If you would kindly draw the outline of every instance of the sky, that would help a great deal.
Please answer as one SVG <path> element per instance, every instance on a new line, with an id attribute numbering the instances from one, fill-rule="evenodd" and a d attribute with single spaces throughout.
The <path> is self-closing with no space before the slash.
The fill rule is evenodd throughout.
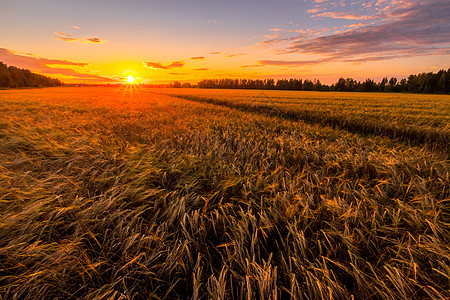
<path id="1" fill-rule="evenodd" d="M 226 78 L 280 79 L 285 78 L 317 79 L 326 84 L 334 83 L 341 77 L 362 80 L 369 78 L 379 81 L 384 77 L 404 78 L 411 74 L 437 71 L 450 68 L 450 1 L 446 0 L 342 0 L 239 0 L 70 0 L 0 0 L 0 61 L 70 83 L 107 83 L 122 82 L 131 75 L 140 83 L 157 84 L 176 81 L 195 83 L 203 79 Z"/>

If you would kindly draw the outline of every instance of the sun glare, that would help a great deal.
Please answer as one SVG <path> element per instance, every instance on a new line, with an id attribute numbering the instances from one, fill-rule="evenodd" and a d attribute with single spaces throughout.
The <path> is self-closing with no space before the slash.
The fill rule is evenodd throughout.
<path id="1" fill-rule="evenodd" d="M 135 79 L 132 75 L 129 75 L 127 78 L 127 82 L 131 84 L 132 83 L 136 80 Z"/>

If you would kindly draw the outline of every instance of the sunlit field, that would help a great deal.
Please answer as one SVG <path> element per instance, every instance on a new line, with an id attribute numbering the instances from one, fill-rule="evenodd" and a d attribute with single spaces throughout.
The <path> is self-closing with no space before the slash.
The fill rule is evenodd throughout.
<path id="1" fill-rule="evenodd" d="M 432 95 L 179 89 L 145 89 L 132 84 L 119 88 L 57 88 L 0 91 L 0 299 L 398 299 L 450 299 L 450 177 L 449 173 L 450 115 L 450 95 Z"/>

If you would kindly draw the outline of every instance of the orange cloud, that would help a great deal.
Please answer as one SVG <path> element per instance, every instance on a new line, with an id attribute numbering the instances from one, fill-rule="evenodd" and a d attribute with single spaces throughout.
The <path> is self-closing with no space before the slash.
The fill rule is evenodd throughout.
<path id="1" fill-rule="evenodd" d="M 363 21 L 379 19 L 382 17 L 377 15 L 366 16 L 368 15 L 363 15 L 349 14 L 342 12 L 325 12 L 323 13 L 317 14 L 310 16 L 315 18 L 320 17 L 327 17 L 335 19 L 359 20 L 363 20 Z"/>
<path id="2" fill-rule="evenodd" d="M 192 70 L 196 71 L 206 71 L 210 69 L 207 68 L 199 68 L 195 69 Z"/>
<path id="3" fill-rule="evenodd" d="M 326 59 L 322 59 L 322 60 L 301 61 L 291 61 L 271 60 L 261 60 L 257 62 L 262 66 L 266 65 L 275 66 L 301 66 L 318 64 L 322 63 L 326 61 Z"/>
<path id="4" fill-rule="evenodd" d="M 91 43 L 101 43 L 104 41 L 99 38 L 95 37 L 92 38 L 86 38 L 85 41 Z"/>
<path id="5" fill-rule="evenodd" d="M 56 32 L 54 33 L 58 35 L 53 37 L 56 39 L 57 39 L 61 40 L 65 42 L 70 42 L 77 41 L 78 39 L 71 36 L 67 34 L 60 32 Z"/>
<path id="6" fill-rule="evenodd" d="M 162 65 L 161 63 L 149 62 L 144 62 L 144 66 L 151 68 L 158 69 L 162 69 L 166 70 L 168 69 L 179 68 L 184 67 L 185 62 L 183 61 L 175 61 L 173 62 L 172 62 L 168 65 Z"/>
<path id="7" fill-rule="evenodd" d="M 257 64 L 259 65 L 244 65 L 240 67 L 243 68 L 249 68 L 258 67 L 262 67 L 265 65 L 261 64 Z"/>
<path id="8" fill-rule="evenodd" d="M 84 39 L 77 38 L 65 33 L 61 32 L 55 32 L 56 36 L 54 36 L 54 38 L 62 41 L 67 42 L 79 41 L 83 43 L 95 43 L 97 44 L 102 43 L 105 41 L 97 37 L 88 37 Z"/>
<path id="9" fill-rule="evenodd" d="M 305 12 L 309 13 L 317 13 L 321 11 L 325 10 L 325 8 L 312 8 L 314 9 L 310 9 Z"/>
<path id="10" fill-rule="evenodd" d="M 199 57 L 192 57 L 189 59 L 194 60 L 203 60 L 206 58 L 202 56 L 197 56 Z"/>
<path id="11" fill-rule="evenodd" d="M 45 74 L 58 74 L 62 75 L 71 76 L 77 79 L 77 78 L 81 80 L 85 79 L 103 81 L 112 81 L 106 77 L 88 73 L 84 73 L 78 72 L 70 68 L 53 67 L 52 65 L 65 66 L 73 66 L 84 67 L 88 65 L 87 63 L 72 62 L 65 60 L 60 60 L 48 59 L 34 56 L 29 54 L 27 55 L 20 54 L 15 51 L 3 48 L 0 48 L 0 60 L 6 64 L 15 66 L 21 68 L 28 69 L 34 72 Z"/>
<path id="12" fill-rule="evenodd" d="M 233 57 L 247 55 L 247 53 L 230 53 L 225 56 L 227 57 Z"/>
<path id="13" fill-rule="evenodd" d="M 324 58 L 320 60 L 291 62 L 275 61 L 260 61 L 259 64 L 270 65 L 294 65 L 299 66 L 333 61 L 337 62 L 358 63 L 431 55 L 450 55 L 450 24 L 448 20 L 448 13 L 450 9 L 450 2 L 446 0 L 380 0 L 365 2 L 363 7 L 367 7 L 364 11 L 364 15 L 357 13 L 362 11 L 356 8 L 362 5 L 356 2 L 344 1 L 338 8 L 349 7 L 346 12 L 342 11 L 329 11 L 314 15 L 311 17 L 327 17 L 336 19 L 359 20 L 365 22 L 351 22 L 352 24 L 317 30 L 308 28 L 283 32 L 282 36 L 274 37 L 256 44 L 277 48 L 277 52 L 281 54 L 294 53 L 319 55 Z M 334 8 L 338 5 L 334 2 L 314 1 L 319 4 L 314 6 L 319 10 Z M 313 9 L 307 12 L 313 13 L 317 10 Z"/>
<path id="14" fill-rule="evenodd" d="M 413 5 L 399 2 L 398 6 L 389 8 L 389 14 L 383 21 L 376 24 L 368 24 L 343 32 L 317 38 L 295 41 L 286 51 L 292 53 L 316 54 L 324 56 L 330 59 L 351 62 L 357 62 L 386 60 L 394 58 L 430 55 L 448 55 L 450 51 L 449 45 L 450 41 L 450 23 L 448 23 L 448 13 L 450 6 L 449 0 L 427 0 L 423 1 L 411 1 Z"/>
<path id="15" fill-rule="evenodd" d="M 265 41 L 258 42 L 257 45 L 269 45 L 279 43 L 286 42 L 290 40 L 287 38 L 282 38 L 276 37 Z"/>

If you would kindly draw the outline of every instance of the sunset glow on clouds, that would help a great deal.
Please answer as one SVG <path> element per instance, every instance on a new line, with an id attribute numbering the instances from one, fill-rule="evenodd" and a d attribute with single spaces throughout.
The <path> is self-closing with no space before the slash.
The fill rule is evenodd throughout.
<path id="1" fill-rule="evenodd" d="M 66 82 L 116 82 L 131 74 L 144 83 L 161 83 L 175 81 L 196 82 L 205 78 L 233 77 L 238 78 L 317 78 L 326 83 L 333 83 L 340 77 L 367 78 L 379 79 L 384 76 L 405 76 L 412 73 L 427 72 L 449 67 L 450 55 L 450 2 L 446 0 L 425 1 L 385 0 L 350 1 L 314 0 L 293 2 L 288 0 L 274 1 L 210 1 L 203 3 L 192 1 L 111 1 L 79 2 L 48 0 L 43 1 L 17 0 L 2 4 L 4 18 L 0 19 L 0 27 L 9 29 L 0 32 L 0 62 L 59 78 Z"/>
<path id="2" fill-rule="evenodd" d="M 105 42 L 101 39 L 96 37 L 76 38 L 68 34 L 67 34 L 60 32 L 55 32 L 55 34 L 54 38 L 62 41 L 67 42 L 79 41 L 83 43 L 100 43 Z"/>
<path id="3" fill-rule="evenodd" d="M 149 62 L 144 62 L 144 65 L 147 67 L 157 69 L 162 69 L 166 70 L 176 68 L 180 68 L 184 66 L 185 62 L 183 61 L 174 61 L 169 64 L 165 65 L 159 64 L 161 63 Z"/>
<path id="4" fill-rule="evenodd" d="M 341 12 L 325 12 L 311 17 L 318 17 L 345 18 L 357 20 L 378 20 L 355 29 L 351 28 L 346 30 L 315 37 L 300 35 L 289 37 L 289 45 L 282 45 L 280 50 L 289 53 L 316 54 L 326 58 L 318 63 L 332 60 L 348 62 L 360 62 L 430 55 L 440 55 L 444 56 L 450 54 L 450 23 L 447 18 L 450 10 L 450 2 L 445 0 L 430 0 L 426 1 L 388 1 L 368 2 L 366 6 L 379 7 L 373 16 L 365 16 L 351 15 Z M 284 40 L 278 37 L 279 41 L 284 42 Z M 381 3 L 385 6 L 377 5 Z"/>
<path id="5" fill-rule="evenodd" d="M 85 63 L 73 62 L 65 60 L 54 60 L 16 53 L 7 49 L 0 48 L 0 54 L 1 60 L 7 62 L 8 64 L 22 68 L 27 68 L 39 73 L 52 75 L 57 74 L 86 80 L 97 81 L 102 81 L 109 80 L 109 78 L 93 74 L 87 73 L 85 67 L 89 64 Z M 82 71 L 73 70 L 77 67 L 82 70 Z"/>

